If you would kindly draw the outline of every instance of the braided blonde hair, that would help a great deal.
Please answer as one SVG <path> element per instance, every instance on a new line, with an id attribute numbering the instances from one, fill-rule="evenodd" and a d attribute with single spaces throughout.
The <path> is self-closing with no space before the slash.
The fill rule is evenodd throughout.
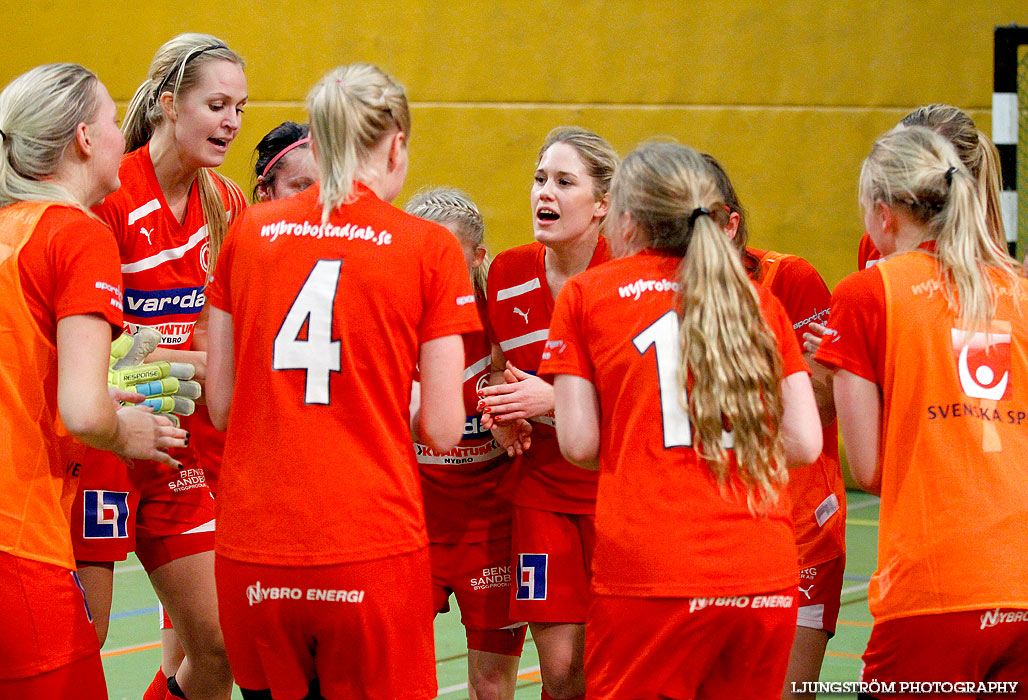
<path id="1" fill-rule="evenodd" d="M 721 438 L 726 427 L 732 431 L 738 475 L 746 491 L 746 501 L 752 513 L 763 513 L 778 502 L 779 495 L 788 480 L 782 435 L 781 361 L 777 341 L 763 317 L 757 292 L 748 278 L 738 254 L 722 228 L 728 223 L 728 210 L 709 165 L 695 150 L 673 143 L 647 143 L 626 156 L 613 178 L 611 221 L 621 222 L 625 213 L 651 247 L 683 255 L 678 274 L 681 360 L 679 370 L 680 402 L 692 421 L 696 453 L 705 461 L 723 490 L 729 490 L 732 474 L 730 460 Z"/>
<path id="2" fill-rule="evenodd" d="M 476 248 L 484 245 L 484 220 L 478 208 L 466 193 L 456 188 L 440 187 L 420 191 L 406 204 L 405 211 L 409 214 L 444 225 L 449 224 L 455 225 L 462 241 Z M 472 280 L 476 294 L 482 299 L 486 299 L 486 283 L 490 261 L 488 254 L 481 264 L 472 270 Z"/>
<path id="3" fill-rule="evenodd" d="M 145 81 L 138 87 L 130 102 L 122 123 L 122 131 L 126 138 L 126 153 L 136 150 L 149 142 L 156 128 L 166 118 L 159 100 L 163 93 L 170 92 L 177 104 L 180 95 L 186 93 L 197 85 L 201 79 L 203 66 L 218 60 L 230 61 L 243 68 L 245 64 L 240 56 L 219 39 L 211 35 L 195 33 L 184 33 L 163 44 L 154 55 Z M 208 269 L 213 272 L 229 223 L 245 208 L 245 198 L 241 190 L 232 180 L 209 168 L 199 168 L 196 181 L 209 242 Z M 218 187 L 218 182 L 227 189 L 229 201 L 228 214 Z"/>

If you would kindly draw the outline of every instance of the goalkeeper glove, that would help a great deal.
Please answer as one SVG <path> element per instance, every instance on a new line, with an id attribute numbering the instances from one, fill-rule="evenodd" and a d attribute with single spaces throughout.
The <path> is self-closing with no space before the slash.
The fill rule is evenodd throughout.
<path id="1" fill-rule="evenodd" d="M 143 326 L 133 335 L 124 333 L 112 343 L 108 381 L 110 386 L 126 391 L 139 393 L 146 397 L 141 405 L 150 406 L 154 413 L 167 415 L 175 425 L 180 425 L 177 416 L 190 416 L 195 410 L 195 400 L 201 396 L 201 384 L 191 380 L 196 370 L 192 364 L 162 361 L 148 363 L 144 362 L 147 356 L 157 348 L 161 340 L 161 334 L 154 328 Z"/>

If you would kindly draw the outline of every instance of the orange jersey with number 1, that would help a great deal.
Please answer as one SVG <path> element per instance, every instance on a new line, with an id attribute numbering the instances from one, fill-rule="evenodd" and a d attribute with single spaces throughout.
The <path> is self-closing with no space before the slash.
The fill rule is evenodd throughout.
<path id="1" fill-rule="evenodd" d="M 738 595 L 777 591 L 798 584 L 797 552 L 790 520 L 788 495 L 783 488 L 778 504 L 763 518 L 750 514 L 744 495 L 722 494 L 708 466 L 697 458 L 689 417 L 678 402 L 679 319 L 675 306 L 679 257 L 646 251 L 608 263 L 571 279 L 560 292 L 540 372 L 548 375 L 565 374 L 583 377 L 596 386 L 600 403 L 601 425 L 600 472 L 596 514 L 596 543 L 593 561 L 592 592 L 602 595 L 645 597 L 692 597 Z M 766 289 L 757 287 L 761 310 L 782 351 L 784 375 L 808 371 L 781 303 Z M 741 489 L 737 476 L 727 486 Z"/>

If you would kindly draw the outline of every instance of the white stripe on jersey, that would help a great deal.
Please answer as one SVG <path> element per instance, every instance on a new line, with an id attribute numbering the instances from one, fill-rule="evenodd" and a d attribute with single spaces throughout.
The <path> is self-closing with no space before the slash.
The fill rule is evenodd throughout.
<path id="1" fill-rule="evenodd" d="M 196 534 L 206 532 L 215 532 L 215 525 L 216 521 L 212 519 L 201 525 L 180 534 Z"/>
<path id="2" fill-rule="evenodd" d="M 182 258 L 192 248 L 206 240 L 207 236 L 207 229 L 206 224 L 192 235 L 184 245 L 172 249 L 164 250 L 152 256 L 133 262 L 121 265 L 122 274 L 134 273 L 152 269 L 165 262 Z"/>
<path id="3" fill-rule="evenodd" d="M 505 341 L 501 341 L 500 346 L 504 352 L 536 342 L 547 340 L 549 332 L 547 328 L 522 335 Z"/>
<path id="4" fill-rule="evenodd" d="M 160 209 L 161 207 L 159 200 L 155 198 L 153 199 L 129 213 L 127 221 L 127 225 L 131 226 L 140 219 L 151 213 Z"/>
<path id="5" fill-rule="evenodd" d="M 464 370 L 462 382 L 466 382 L 484 369 L 491 363 L 491 356 L 487 356 L 472 364 Z"/>
<path id="6" fill-rule="evenodd" d="M 500 290 L 497 294 L 497 301 L 501 301 L 527 293 L 541 287 L 540 279 L 536 277 L 524 283 Z"/>

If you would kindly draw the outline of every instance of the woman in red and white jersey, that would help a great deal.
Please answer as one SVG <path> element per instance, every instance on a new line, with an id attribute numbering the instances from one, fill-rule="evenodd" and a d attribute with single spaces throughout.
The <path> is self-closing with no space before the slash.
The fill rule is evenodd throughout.
<path id="1" fill-rule="evenodd" d="M 846 495 L 838 448 L 838 427 L 836 422 L 830 370 L 814 360 L 812 353 L 803 353 L 811 376 L 823 431 L 823 450 L 813 464 L 789 471 L 788 491 L 792 502 L 792 519 L 799 553 L 800 593 L 796 634 L 782 698 L 813 697 L 792 692 L 793 684 L 818 681 L 828 639 L 834 635 L 839 612 L 845 562 L 845 525 Z M 717 181 L 719 192 L 730 211 L 725 231 L 742 256 L 743 264 L 749 278 L 770 290 L 783 305 L 795 331 L 797 342 L 802 343 L 812 324 L 827 322 L 830 306 L 830 293 L 824 281 L 812 265 L 801 257 L 748 247 L 747 215 L 725 170 L 713 156 L 703 154 Z"/>
<path id="2" fill-rule="evenodd" d="M 1006 681 L 1028 684 L 1028 517 L 1025 420 L 1028 365 L 1028 285 L 989 224 L 978 183 L 950 143 L 932 130 L 916 126 L 894 129 L 877 140 L 861 169 L 860 197 L 866 229 L 884 257 L 879 264 L 844 278 L 833 294 L 829 331 L 815 358 L 837 369 L 834 382 L 839 421 L 853 477 L 862 488 L 881 496 L 877 565 L 867 596 L 874 624 L 864 657 L 863 681 L 898 683 L 930 680 L 942 684 Z"/>
<path id="3" fill-rule="evenodd" d="M 997 245 L 1006 250 L 1007 244 L 999 198 L 1001 179 L 999 154 L 991 140 L 980 130 L 966 112 L 956 107 L 943 104 L 930 104 L 918 108 L 903 118 L 899 125 L 927 127 L 949 140 L 956 150 L 961 161 L 976 180 L 976 190 L 984 206 L 987 223 Z M 858 252 L 858 270 L 862 270 L 875 264 L 883 257 L 866 231 L 860 241 Z"/>
<path id="4" fill-rule="evenodd" d="M 494 368 L 503 378 L 498 385 L 481 388 L 483 422 L 515 458 L 512 500 L 514 504 L 512 618 L 529 621 L 540 658 L 543 698 L 570 699 L 585 693 L 583 653 L 597 476 L 566 461 L 560 454 L 554 427 L 552 385 L 535 376 L 542 355 L 556 296 L 569 278 L 609 259 L 607 244 L 599 230 L 608 210 L 608 189 L 618 158 L 610 144 L 595 133 L 576 127 L 560 127 L 550 131 L 540 151 L 531 196 L 535 242 L 498 254 L 489 272 L 488 315 L 494 345 Z"/>
<path id="5" fill-rule="evenodd" d="M 821 429 L 807 369 L 785 310 L 769 290 L 751 283 L 725 231 L 729 215 L 710 167 L 699 153 L 678 144 L 652 143 L 638 148 L 621 163 L 611 189 L 611 245 L 622 257 L 570 280 L 559 296 L 540 372 L 555 377 L 557 429 L 563 454 L 577 464 L 600 468 L 591 602 L 587 627 L 587 698 L 774 698 L 780 695 L 796 623 L 797 552 L 790 520 L 786 465 L 812 463 L 821 450 Z"/>
<path id="6" fill-rule="evenodd" d="M 464 352 L 460 335 L 482 330 L 461 249 L 451 232 L 389 206 L 406 179 L 410 120 L 404 88 L 372 65 L 357 64 L 332 70 L 308 94 L 312 144 L 322 179 L 296 196 L 250 207 L 230 231 L 211 287 L 209 408 L 216 427 L 228 427 L 218 498 L 217 571 L 219 610 L 233 673 L 246 698 L 295 697 L 361 697 L 432 698 L 436 692 L 429 554 L 408 410 L 415 370 L 419 369 L 421 397 L 415 438 L 439 454 L 456 446 L 466 419 L 461 400 Z"/>
<path id="7" fill-rule="evenodd" d="M 264 136 L 255 148 L 255 168 L 251 202 L 255 203 L 284 198 L 303 191 L 318 179 L 317 167 L 310 151 L 309 125 L 287 121 L 274 128 Z M 197 407 L 197 416 L 190 421 L 190 442 L 196 459 L 202 468 L 206 482 L 212 494 L 217 495 L 217 483 L 221 465 L 225 436 L 211 425 L 205 404 Z M 194 328 L 191 350 L 207 352 L 207 314 L 202 314 Z"/>
<path id="8" fill-rule="evenodd" d="M 14 79 L 0 94 L 0 366 L 0 420 L 5 438 L 0 441 L 0 605 L 4 619 L 0 640 L 0 697 L 34 700 L 71 697 L 106 700 L 107 694 L 96 635 L 76 576 L 69 530 L 70 505 L 82 464 L 69 461 L 62 448 L 71 435 L 96 449 L 110 450 L 124 458 L 149 459 L 173 465 L 177 462 L 161 450 L 184 445 L 185 432 L 171 426 L 170 420 L 132 408 L 115 409 L 106 381 L 111 338 L 121 333 L 121 280 L 115 244 L 108 230 L 86 212 L 118 187 L 118 165 L 124 146 L 114 102 L 94 74 L 76 64 L 53 64 L 38 67 Z"/>
<path id="9" fill-rule="evenodd" d="M 511 459 L 482 424 L 477 389 L 487 384 L 491 371 L 491 343 L 485 331 L 464 335 L 464 405 L 466 418 L 462 440 L 454 450 L 440 455 L 424 444 L 415 444 L 429 539 L 433 581 L 433 603 L 436 614 L 449 611 L 449 594 L 455 594 L 467 636 L 469 689 L 477 700 L 510 700 L 514 695 L 519 660 L 528 628 L 509 617 L 511 578 L 511 507 L 508 490 Z M 435 188 L 418 193 L 404 208 L 410 214 L 444 225 L 459 240 L 473 284 L 480 318 L 486 322 L 486 286 L 489 263 L 484 242 L 485 224 L 477 207 L 467 194 L 455 188 Z"/>
<path id="10" fill-rule="evenodd" d="M 127 142 L 120 168 L 121 189 L 96 208 L 97 215 L 111 227 L 118 242 L 124 283 L 124 322 L 130 332 L 143 325 L 157 328 L 162 336 L 161 347 L 148 358 L 194 364 L 198 381 L 205 381 L 205 353 L 191 350 L 192 331 L 204 307 L 208 269 L 216 257 L 230 220 L 245 205 L 238 187 L 212 170 L 223 163 L 226 152 L 238 132 L 247 90 L 242 60 L 218 38 L 203 34 L 182 34 L 163 45 L 155 55 L 146 78 L 131 100 L 121 126 Z M 87 469 L 76 499 L 73 529 L 76 555 L 102 640 L 106 637 L 113 583 L 113 565 L 134 549 L 178 632 L 163 630 L 162 668 L 157 673 L 146 700 L 162 700 L 170 692 L 181 692 L 191 699 L 229 697 L 232 679 L 218 625 L 213 566 L 214 509 L 203 471 L 191 452 L 183 456 L 186 469 L 170 470 L 159 465 L 138 465 L 130 472 L 112 456 L 92 451 L 84 460 Z M 109 498 L 115 493 L 118 518 L 124 518 L 125 528 L 99 528 L 105 515 L 89 505 L 99 491 Z M 189 659 L 183 663 L 178 641 Z"/>

